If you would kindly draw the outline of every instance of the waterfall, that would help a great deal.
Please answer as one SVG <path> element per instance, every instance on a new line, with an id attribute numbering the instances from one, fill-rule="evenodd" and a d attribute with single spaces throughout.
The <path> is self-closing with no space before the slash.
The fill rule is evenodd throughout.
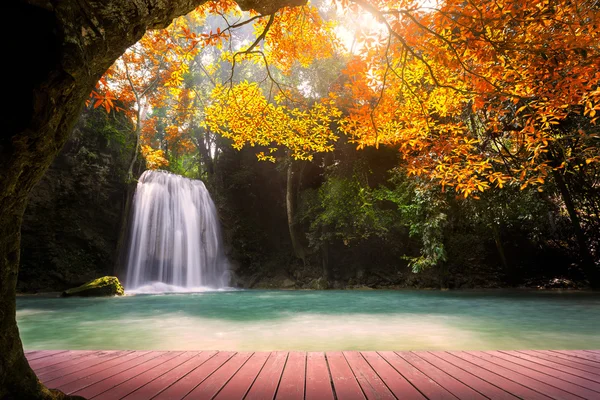
<path id="1" fill-rule="evenodd" d="M 134 198 L 129 241 L 125 287 L 128 292 L 198 291 L 209 288 L 218 289 L 228 285 L 228 262 L 224 254 L 216 208 L 203 182 L 199 180 L 193 180 L 164 171 L 154 171 L 148 170 L 143 173 L 138 182 Z"/>

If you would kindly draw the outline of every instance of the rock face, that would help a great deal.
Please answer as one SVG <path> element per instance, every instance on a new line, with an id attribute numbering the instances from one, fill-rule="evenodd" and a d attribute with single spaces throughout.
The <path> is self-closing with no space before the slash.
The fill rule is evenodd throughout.
<path id="1" fill-rule="evenodd" d="M 124 213 L 127 195 L 126 173 L 132 157 L 134 140 L 126 120 L 121 116 L 112 116 L 100 109 L 90 109 L 83 113 L 70 140 L 42 179 L 31 192 L 22 227 L 21 256 L 21 265 L 19 273 L 18 292 L 62 291 L 82 284 L 98 276 L 113 275 L 120 232 L 124 224 Z"/>
<path id="2" fill-rule="evenodd" d="M 308 284 L 309 289 L 316 290 L 323 290 L 328 289 L 328 282 L 322 277 L 310 281 L 309 286 Z"/>
<path id="3" fill-rule="evenodd" d="M 78 287 L 67 290 L 61 294 L 64 297 L 78 296 L 87 297 L 115 296 L 120 296 L 124 295 L 124 289 L 117 277 L 111 276 L 106 276 L 88 282 Z"/>
<path id="4" fill-rule="evenodd" d="M 281 284 L 281 287 L 287 289 L 293 288 L 296 286 L 296 282 L 288 278 L 285 278 Z"/>

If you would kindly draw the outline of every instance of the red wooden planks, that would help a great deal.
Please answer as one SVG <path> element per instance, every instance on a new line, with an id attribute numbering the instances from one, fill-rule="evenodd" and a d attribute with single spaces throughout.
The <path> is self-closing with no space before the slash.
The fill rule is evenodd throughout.
<path id="1" fill-rule="evenodd" d="M 552 352 L 556 352 L 560 354 L 565 354 L 571 357 L 592 361 L 600 364 L 600 355 L 595 355 L 597 354 L 583 351 L 554 351 Z"/>
<path id="2" fill-rule="evenodd" d="M 382 357 L 414 386 L 427 397 L 441 400 L 456 399 L 454 395 L 417 369 L 405 360 L 393 352 L 378 352 Z"/>
<path id="3" fill-rule="evenodd" d="M 363 392 L 344 356 L 341 352 L 327 352 L 326 355 L 336 395 L 339 400 L 344 400 L 365 399 Z"/>
<path id="4" fill-rule="evenodd" d="M 470 362 L 460 358 L 457 355 L 444 352 L 432 352 L 432 354 L 463 370 L 468 372 L 494 385 L 523 399 L 540 400 L 549 399 L 549 397 L 544 395 L 505 377 L 490 371 Z"/>
<path id="5" fill-rule="evenodd" d="M 103 370 L 94 373 L 77 380 L 61 386 L 61 391 L 67 394 L 72 394 L 72 393 L 83 389 L 87 387 L 107 380 L 112 377 L 125 372 L 143 363 L 159 356 L 164 353 L 158 352 L 149 352 L 139 357 L 135 357 L 127 361 Z M 105 382 L 105 384 L 114 386 L 109 382 Z"/>
<path id="6" fill-rule="evenodd" d="M 69 350 L 43 350 L 41 351 L 37 351 L 25 354 L 27 359 L 30 362 L 41 358 L 54 356 L 63 353 L 67 352 Z"/>
<path id="7" fill-rule="evenodd" d="M 276 400 L 300 400 L 304 399 L 305 374 L 306 368 L 306 353 L 302 352 L 290 352 L 286 362 L 276 395 Z"/>
<path id="8" fill-rule="evenodd" d="M 216 400 L 243 399 L 268 359 L 270 353 L 262 352 L 254 353 L 251 357 L 215 397 Z"/>
<path id="9" fill-rule="evenodd" d="M 600 375 L 598 375 L 560 364 L 533 356 L 516 352 L 508 351 L 499 352 L 498 356 L 503 355 L 513 357 L 513 358 L 506 358 L 510 361 L 514 361 L 514 358 L 524 360 L 540 365 L 537 367 L 530 364 L 522 364 L 536 370 L 569 382 L 572 382 L 594 390 L 600 390 Z"/>
<path id="10" fill-rule="evenodd" d="M 489 357 L 485 358 L 478 357 L 473 354 L 484 354 L 481 352 L 477 353 L 457 352 L 450 352 L 454 355 L 481 367 L 489 370 L 508 379 L 512 380 L 540 393 L 552 398 L 559 399 L 580 400 L 581 398 L 572 394 L 555 387 L 547 384 L 529 376 L 522 374 L 522 372 L 527 372 L 525 368 L 521 368 L 517 371 L 503 367 L 497 363 L 493 363 L 489 361 Z"/>
<path id="11" fill-rule="evenodd" d="M 333 390 L 327 362 L 324 353 L 312 352 L 307 353 L 306 378 L 306 399 L 317 400 L 333 400 Z"/>
<path id="12" fill-rule="evenodd" d="M 560 389 L 566 392 L 585 398 L 591 398 L 598 397 L 599 393 L 593 391 L 564 380 L 569 374 L 564 374 L 559 377 L 555 376 L 557 371 L 532 362 L 498 352 L 481 352 L 476 355 L 486 359 L 494 363 L 513 370 L 537 380 Z M 573 376 L 573 381 L 577 378 Z"/>
<path id="13" fill-rule="evenodd" d="M 124 352 L 118 356 L 109 360 L 93 366 L 73 372 L 73 373 L 57 378 L 48 382 L 48 386 L 63 391 L 63 387 L 67 387 L 68 384 L 82 378 L 87 377 L 96 373 L 113 367 L 144 355 L 149 352 Z"/>
<path id="14" fill-rule="evenodd" d="M 124 354 L 127 354 L 131 352 L 111 351 L 104 351 L 101 352 L 85 356 L 81 359 L 77 359 L 82 362 L 66 363 L 62 364 L 55 369 L 51 369 L 39 374 L 38 377 L 43 383 L 47 385 L 52 381 L 60 377 L 75 373 L 118 357 Z"/>
<path id="15" fill-rule="evenodd" d="M 364 359 L 359 352 L 343 352 L 343 354 L 351 368 L 358 382 L 362 389 L 364 394 L 369 400 L 374 399 L 395 399 L 395 397 L 374 370 Z"/>
<path id="16" fill-rule="evenodd" d="M 439 369 L 443 371 L 480 393 L 489 398 L 497 399 L 514 400 L 516 397 L 479 377 L 459 368 L 445 360 L 427 352 L 417 352 L 418 356 Z"/>
<path id="17" fill-rule="evenodd" d="M 97 353 L 97 351 L 69 351 L 30 361 L 29 362 L 30 367 L 36 371 L 40 370 L 43 368 L 56 365 L 62 363 L 66 361 L 71 362 L 76 359 L 83 357 L 87 355 Z"/>
<path id="18" fill-rule="evenodd" d="M 263 368 L 252 385 L 245 399 L 246 400 L 262 400 L 273 399 L 277 390 L 288 355 L 288 352 L 272 352 L 269 357 Z"/>
<path id="19" fill-rule="evenodd" d="M 236 354 L 228 360 L 211 375 L 189 393 L 185 398 L 192 399 L 212 399 L 238 371 L 251 356 L 253 354 L 245 352 Z"/>
<path id="20" fill-rule="evenodd" d="M 397 398 L 401 398 L 407 400 L 421 400 L 426 398 L 385 360 L 376 352 L 361 352 L 361 354 L 364 358 L 383 381 L 389 389 Z"/>
<path id="21" fill-rule="evenodd" d="M 118 399 L 124 397 L 129 400 L 142 400 L 150 398 L 161 392 L 198 367 L 214 356 L 216 352 L 212 352 L 190 353 L 186 353 L 167 362 L 149 370 L 122 384 L 102 394 L 102 399 Z"/>
<path id="22" fill-rule="evenodd" d="M 40 366 L 33 368 L 39 378 L 44 381 L 44 376 L 51 372 L 55 372 L 67 367 L 71 367 L 77 365 L 87 362 L 92 359 L 96 359 L 100 357 L 104 357 L 108 355 L 106 352 L 83 352 L 80 356 L 71 358 L 64 360 L 57 364 L 52 365 Z"/>
<path id="23" fill-rule="evenodd" d="M 104 399 L 181 399 L 185 397 L 192 399 L 216 398 L 220 400 L 239 399 L 314 399 L 318 400 L 349 399 L 424 399 L 489 398 L 503 400 L 510 400 L 516 397 L 534 400 L 600 398 L 600 361 L 600 353 L 588 350 L 572 351 L 537 351 L 450 352 L 335 352 L 327 353 L 283 352 L 263 353 L 195 352 L 64 351 L 32 351 L 27 353 L 33 368 L 49 386 L 89 398 Z"/>
<path id="24" fill-rule="evenodd" d="M 584 370 L 589 370 L 589 368 L 600 369 L 600 363 L 559 353 L 548 351 L 537 350 L 533 351 L 524 351 L 522 349 L 519 353 L 527 354 L 546 359 L 561 364 Z"/>
<path id="25" fill-rule="evenodd" d="M 479 399 L 483 400 L 485 397 L 460 381 L 438 368 L 419 357 L 415 353 L 403 352 L 396 352 L 397 355 L 401 357 L 416 368 L 443 387 L 458 398 Z"/>
<path id="26" fill-rule="evenodd" d="M 174 383 L 154 398 L 158 399 L 182 399 L 195 388 L 222 366 L 226 362 L 236 354 L 232 352 L 218 352 L 217 354 L 201 365 Z"/>
<path id="27" fill-rule="evenodd" d="M 163 365 L 170 360 L 181 356 L 183 354 L 179 352 L 164 352 L 157 357 L 144 361 L 144 362 L 117 375 L 91 385 L 72 393 L 89 399 L 111 390 L 112 389 L 153 368 L 159 365 Z M 133 390 L 130 390 L 124 393 L 127 394 Z"/>

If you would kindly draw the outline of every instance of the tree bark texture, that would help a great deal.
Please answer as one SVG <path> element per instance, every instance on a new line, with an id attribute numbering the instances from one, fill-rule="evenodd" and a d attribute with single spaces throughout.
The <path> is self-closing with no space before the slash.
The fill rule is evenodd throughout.
<path id="1" fill-rule="evenodd" d="M 581 226 L 580 220 L 570 191 L 562 175 L 559 171 L 553 170 L 552 175 L 560 192 L 569 216 L 573 230 L 577 239 L 581 258 L 582 268 L 592 287 L 596 288 L 600 287 L 600 272 L 596 266 L 593 258 L 590 253 L 584 231 Z"/>
<path id="2" fill-rule="evenodd" d="M 105 0 L 101 1 L 83 0 L 62 1 L 58 0 L 11 0 L 2 6 L 3 15 L 23 25 L 17 30 L 10 30 L 8 22 L 3 24 L 3 37 L 7 38 L 5 49 L 8 85 L 5 89 L 7 104 L 3 109 L 5 125 L 0 134 L 0 398 L 24 398 L 39 399 L 60 398 L 64 395 L 49 391 L 39 382 L 25 359 L 16 323 L 16 287 L 19 263 L 21 223 L 29 192 L 42 176 L 67 140 L 87 98 L 97 81 L 112 63 L 130 46 L 137 42 L 148 29 L 164 28 L 176 17 L 188 13 L 206 0 Z M 283 6 L 302 4 L 297 0 L 238 0 L 243 9 L 253 8 L 262 13 L 270 13 Z"/>
<path id="3" fill-rule="evenodd" d="M 496 222 L 492 222 L 491 228 L 496 248 L 504 269 L 504 271 L 509 271 L 509 265 L 505 253 L 501 238 L 499 226 Z"/>
<path id="4" fill-rule="evenodd" d="M 295 256 L 300 259 L 306 264 L 307 250 L 302 241 L 303 237 L 303 233 L 299 231 L 296 219 L 296 207 L 298 192 L 298 175 L 301 174 L 301 170 L 299 171 L 295 168 L 295 164 L 291 159 L 287 168 L 286 191 L 286 208 L 289 232 Z"/>

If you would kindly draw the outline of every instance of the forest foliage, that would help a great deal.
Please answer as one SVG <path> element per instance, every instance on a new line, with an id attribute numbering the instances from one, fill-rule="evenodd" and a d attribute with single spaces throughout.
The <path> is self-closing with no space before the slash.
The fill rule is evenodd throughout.
<path id="1" fill-rule="evenodd" d="M 501 265 L 509 269 L 501 231 L 524 230 L 533 242 L 561 248 L 578 248 L 577 262 L 591 280 L 597 279 L 600 248 L 600 173 L 600 68 L 600 9 L 594 1 L 504 0 L 500 1 L 322 0 L 264 15 L 254 12 L 241 12 L 234 1 L 209 1 L 185 17 L 178 18 L 165 30 L 150 31 L 109 69 L 91 94 L 89 106 L 128 115 L 148 168 L 165 168 L 189 176 L 215 180 L 215 169 L 227 145 L 239 150 L 251 147 L 258 160 L 276 162 L 288 169 L 287 202 L 288 223 L 296 255 L 302 260 L 336 240 L 347 245 L 374 237 L 389 239 L 403 229 L 420 243 L 420 250 L 404 256 L 415 271 L 448 262 L 448 231 L 458 216 L 471 233 L 482 228 L 494 242 Z M 348 146 L 360 152 L 370 148 L 395 151 L 394 163 L 375 173 L 370 169 L 378 162 L 354 163 Z M 306 162 L 318 169 L 320 178 L 311 186 L 302 177 Z M 564 235 L 551 244 L 558 221 L 569 221 Z"/>

